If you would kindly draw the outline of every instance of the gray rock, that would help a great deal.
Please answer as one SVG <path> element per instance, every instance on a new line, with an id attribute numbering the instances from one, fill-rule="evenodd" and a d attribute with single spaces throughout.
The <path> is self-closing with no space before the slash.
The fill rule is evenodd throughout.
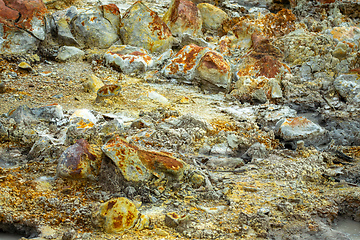
<path id="1" fill-rule="evenodd" d="M 4 30 L 4 26 L 4 25 L 0 23 L 0 53 L 3 54 L 22 54 L 26 53 L 31 50 L 32 51 L 36 51 L 38 47 L 39 41 L 38 39 L 29 33 L 24 30 L 15 28 L 5 28 L 7 30 Z"/>
<path id="2" fill-rule="evenodd" d="M 77 41 L 79 42 L 80 46 L 88 48 L 97 47 L 102 49 L 110 47 L 114 43 L 119 40 L 117 32 L 109 21 L 103 17 L 100 10 L 92 9 L 94 10 L 88 10 L 80 13 L 72 20 L 71 25 L 72 30 Z"/>
<path id="3" fill-rule="evenodd" d="M 317 124 L 316 124 L 304 117 L 297 117 L 293 118 L 288 118 L 279 120 L 275 127 L 275 134 L 279 137 L 285 141 L 291 141 L 304 140 L 305 145 L 314 145 L 318 146 L 325 143 L 329 141 L 328 131 Z"/>
<path id="4" fill-rule="evenodd" d="M 59 50 L 59 52 L 56 58 L 58 61 L 62 62 L 69 61 L 73 62 L 82 60 L 85 55 L 85 52 L 75 47 L 71 46 L 62 46 Z"/>
<path id="5" fill-rule="evenodd" d="M 49 137 L 47 136 L 42 136 L 44 137 L 40 137 L 34 144 L 29 152 L 28 157 L 30 159 L 42 159 L 46 158 L 50 156 L 50 149 L 52 145 L 52 143 Z"/>
<path id="6" fill-rule="evenodd" d="M 23 105 L 14 110 L 11 110 L 8 114 L 9 118 L 10 118 L 14 119 L 16 123 L 20 123 L 22 122 L 31 124 L 30 123 L 38 122 L 37 121 L 37 120 L 29 107 L 25 105 Z"/>
<path id="7" fill-rule="evenodd" d="M 77 8 L 73 6 L 63 11 L 58 11 L 52 14 L 52 20 L 50 23 L 52 30 L 52 34 L 54 35 L 61 45 L 75 46 L 79 46 L 79 44 L 76 40 L 71 31 L 70 23 L 75 16 L 77 16 L 78 12 Z"/>
<path id="8" fill-rule="evenodd" d="M 347 75 L 343 74 L 336 78 L 334 82 L 334 86 L 338 93 L 349 102 L 358 103 L 360 103 L 360 80 L 357 74 L 351 74 Z"/>
<path id="9" fill-rule="evenodd" d="M 41 120 L 45 120 L 49 121 L 57 119 L 58 120 L 60 120 L 64 118 L 63 111 L 61 105 L 55 104 L 50 104 L 52 105 L 42 106 L 44 107 L 32 108 L 31 110 L 32 114 L 38 119 Z"/>
<path id="10" fill-rule="evenodd" d="M 239 167 L 244 166 L 245 163 L 244 163 L 243 159 L 239 158 L 235 158 L 219 157 L 209 157 L 209 160 L 205 163 L 207 167 L 214 168 L 214 169 L 221 168 L 227 168 L 234 169 Z"/>

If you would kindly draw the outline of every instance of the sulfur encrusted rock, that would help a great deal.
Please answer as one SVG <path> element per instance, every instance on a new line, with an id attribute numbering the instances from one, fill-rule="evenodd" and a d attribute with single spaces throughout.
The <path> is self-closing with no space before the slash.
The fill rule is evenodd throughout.
<path id="1" fill-rule="evenodd" d="M 123 44 L 130 45 L 143 48 L 152 52 L 163 52 L 170 48 L 174 41 L 171 31 L 168 27 L 156 13 L 150 9 L 140 1 L 137 1 L 127 10 L 123 17 L 122 22 L 122 26 L 120 30 L 120 34 Z"/>
<path id="2" fill-rule="evenodd" d="M 201 14 L 203 22 L 202 27 L 203 31 L 215 31 L 215 34 L 216 33 L 222 30 L 222 25 L 225 20 L 228 19 L 228 14 L 219 8 L 211 4 L 207 3 L 201 3 L 197 5 L 197 7 Z"/>

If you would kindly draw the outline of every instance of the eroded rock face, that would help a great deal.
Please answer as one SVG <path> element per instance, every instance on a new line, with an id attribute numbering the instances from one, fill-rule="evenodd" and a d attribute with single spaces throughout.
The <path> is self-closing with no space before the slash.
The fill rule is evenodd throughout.
<path id="1" fill-rule="evenodd" d="M 101 152 L 94 150 L 87 141 L 83 139 L 78 139 L 75 144 L 67 148 L 61 156 L 58 162 L 57 171 L 57 175 L 64 178 L 81 179 L 87 178 L 88 179 L 95 179 L 99 172 L 101 161 Z"/>
<path id="2" fill-rule="evenodd" d="M 202 21 L 201 14 L 199 10 L 193 2 L 186 0 L 173 0 L 168 10 L 163 17 L 163 21 L 168 25 L 171 30 L 172 34 L 177 35 L 181 35 L 185 33 L 189 34 L 193 36 L 198 36 L 202 34 L 201 32 L 202 26 Z"/>
<path id="3" fill-rule="evenodd" d="M 358 75 L 356 74 L 351 74 L 347 75 L 341 75 L 335 79 L 334 84 L 335 88 L 341 96 L 342 97 L 346 99 L 347 101 L 359 104 L 360 102 L 360 79 Z"/>
<path id="4" fill-rule="evenodd" d="M 137 1 L 127 10 L 123 17 L 122 22 L 122 26 L 120 30 L 122 40 L 124 44 L 143 48 L 152 52 L 162 52 L 168 49 L 172 46 L 174 40 L 171 32 L 168 27 L 157 14 L 157 13 L 151 10 L 140 1 Z"/>
<path id="5" fill-rule="evenodd" d="M 140 73 L 144 72 L 149 68 L 153 67 L 154 62 L 148 52 L 144 49 L 130 46 L 126 45 L 114 45 L 108 49 L 104 56 L 106 61 L 109 65 L 113 66 L 126 74 L 135 73 Z"/>

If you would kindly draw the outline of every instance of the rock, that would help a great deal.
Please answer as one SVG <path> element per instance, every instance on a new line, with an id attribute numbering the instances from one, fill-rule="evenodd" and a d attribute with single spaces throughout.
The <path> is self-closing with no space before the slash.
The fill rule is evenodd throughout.
<path id="1" fill-rule="evenodd" d="M 94 180 L 99 173 L 101 161 L 101 152 L 98 150 L 93 148 L 87 141 L 83 139 L 78 139 L 75 144 L 67 148 L 61 156 L 58 161 L 57 172 L 57 176 L 74 179 L 83 179 L 85 178 Z"/>
<path id="2" fill-rule="evenodd" d="M 244 161 L 240 158 L 236 158 L 218 157 L 209 157 L 209 159 L 206 163 L 206 166 L 210 168 L 216 169 L 221 168 L 227 168 L 234 169 L 240 167 L 244 165 Z"/>
<path id="3" fill-rule="evenodd" d="M 203 31 L 215 31 L 215 33 L 221 32 L 219 31 L 222 30 L 222 25 L 225 20 L 228 19 L 228 16 L 224 11 L 217 7 L 211 4 L 205 3 L 201 3 L 197 5 L 197 7 L 201 14 L 203 22 L 202 27 Z"/>
<path id="4" fill-rule="evenodd" d="M 104 56 L 107 64 L 114 67 L 119 70 L 126 74 L 137 73 L 142 73 L 153 66 L 154 62 L 147 51 L 141 48 L 124 45 L 112 45 L 107 51 Z"/>
<path id="5" fill-rule="evenodd" d="M 62 62 L 69 61 L 73 62 L 80 61 L 84 58 L 85 54 L 85 52 L 75 47 L 69 46 L 62 46 L 59 50 L 58 54 L 56 58 L 58 61 Z"/>
<path id="6" fill-rule="evenodd" d="M 99 89 L 97 92 L 97 97 L 95 101 L 98 102 L 100 102 L 107 99 L 117 97 L 120 95 L 121 91 L 121 86 L 117 85 L 113 84 L 115 85 L 105 85 L 100 88 Z"/>
<path id="7" fill-rule="evenodd" d="M 52 26 L 52 33 L 60 45 L 75 46 L 80 46 L 80 45 L 73 35 L 71 31 L 71 27 L 70 24 L 73 18 L 77 16 L 79 12 L 78 11 L 75 6 L 72 6 L 66 10 L 54 12 L 52 15 L 52 21 L 54 21 L 49 23 L 54 26 Z"/>
<path id="8" fill-rule="evenodd" d="M 163 20 L 171 30 L 172 34 L 176 35 L 180 35 L 184 33 L 189 34 L 193 36 L 198 36 L 202 34 L 201 30 L 202 28 L 202 20 L 201 15 L 199 10 L 193 2 L 186 0 L 172 0 L 172 1 L 168 10 L 164 15 Z"/>
<path id="9" fill-rule="evenodd" d="M 189 221 L 189 215 L 185 214 L 181 216 L 174 212 L 170 212 L 172 213 L 167 213 L 165 216 L 165 225 L 168 227 L 175 228 L 179 226 L 180 225 L 184 224 Z"/>
<path id="10" fill-rule="evenodd" d="M 360 79 L 358 75 L 356 74 L 351 74 L 347 75 L 343 74 L 336 78 L 334 82 L 334 86 L 336 90 L 340 95 L 342 97 L 346 99 L 346 101 L 354 103 L 360 103 Z"/>
<path id="11" fill-rule="evenodd" d="M 103 5 L 99 6 L 99 7 L 102 12 L 104 18 L 108 20 L 116 31 L 119 36 L 120 32 L 121 17 L 119 8 L 114 4 L 106 4 L 108 5 Z"/>
<path id="12" fill-rule="evenodd" d="M 215 88 L 218 89 L 226 89 L 229 85 L 231 78 L 230 65 L 222 56 L 222 55 L 208 48 L 205 48 L 194 45 L 189 45 L 184 47 L 163 67 L 162 72 L 167 78 L 176 78 L 187 83 L 194 83 L 201 84 L 202 88 L 209 89 Z"/>
<path id="13" fill-rule="evenodd" d="M 47 11 L 45 6 L 41 0 L 35 0 L 23 1 L 18 0 L 14 1 L 0 1 L 0 54 L 20 54 L 25 53 L 30 50 L 36 51 L 38 47 L 38 42 L 45 39 L 45 23 L 44 16 Z"/>
<path id="14" fill-rule="evenodd" d="M 46 158 L 51 156 L 51 152 L 52 143 L 49 137 L 47 136 L 42 136 L 36 141 L 30 150 L 28 154 L 28 158 L 32 159 L 36 159 L 38 160 Z"/>
<path id="15" fill-rule="evenodd" d="M 194 187 L 197 188 L 198 188 L 204 184 L 205 180 L 204 176 L 203 176 L 200 174 L 195 173 L 191 176 L 190 180 Z"/>
<path id="16" fill-rule="evenodd" d="M 345 59 L 350 52 L 351 54 L 351 48 L 346 44 L 342 42 L 339 42 L 336 46 L 334 50 L 333 51 L 332 55 L 337 58 L 343 60 L 341 59 Z"/>
<path id="17" fill-rule="evenodd" d="M 166 64 L 162 70 L 162 72 L 166 77 L 171 78 L 176 78 L 187 83 L 192 83 L 196 73 L 196 68 L 199 64 L 200 60 L 204 54 L 210 50 L 209 48 L 205 48 L 194 45 L 191 44 L 182 48 L 169 62 L 170 63 Z"/>
<path id="18" fill-rule="evenodd" d="M 201 87 L 205 89 L 210 89 L 215 87 L 219 89 L 228 89 L 231 81 L 231 71 L 230 64 L 224 59 L 222 55 L 214 51 L 209 51 L 203 55 L 198 64 L 196 70 L 196 78 L 200 79 L 201 83 Z"/>
<path id="19" fill-rule="evenodd" d="M 62 107 L 61 105 L 54 103 L 56 104 L 52 104 L 36 108 L 32 108 L 31 111 L 34 116 L 38 119 L 41 120 L 51 121 L 56 120 L 60 120 L 64 118 Z"/>
<path id="20" fill-rule="evenodd" d="M 122 22 L 122 26 L 120 29 L 120 34 L 123 44 L 130 45 L 143 48 L 152 52 L 163 52 L 170 48 L 174 41 L 171 31 L 168 27 L 155 12 L 151 10 L 140 1 L 137 1 L 127 10 L 123 17 Z"/>
<path id="21" fill-rule="evenodd" d="M 248 161 L 250 161 L 253 159 L 263 159 L 267 158 L 269 154 L 268 155 L 268 150 L 267 150 L 265 145 L 260 143 L 254 143 L 242 156 L 242 158 Z"/>
<path id="22" fill-rule="evenodd" d="M 15 122 L 19 124 L 19 123 L 24 122 L 28 124 L 30 124 L 36 122 L 37 122 L 37 120 L 33 114 L 31 110 L 28 106 L 24 105 L 22 105 L 16 109 L 12 110 L 8 113 L 9 118 L 11 118 L 15 120 Z"/>
<path id="23" fill-rule="evenodd" d="M 87 78 L 87 80 L 82 84 L 84 88 L 85 93 L 86 92 L 97 92 L 100 88 L 104 86 L 104 84 L 96 75 L 92 74 Z"/>
<path id="24" fill-rule="evenodd" d="M 0 123 L 0 142 L 2 142 L 8 139 L 8 133 L 7 131 L 1 122 Z"/>
<path id="25" fill-rule="evenodd" d="M 147 95 L 149 98 L 158 102 L 165 106 L 169 106 L 170 104 L 169 100 L 167 98 L 160 94 L 154 91 L 152 91 L 147 94 Z"/>
<path id="26" fill-rule="evenodd" d="M 126 230 L 134 227 L 137 221 L 141 220 L 141 216 L 139 212 L 136 208 L 133 202 L 126 198 L 120 197 L 122 198 L 118 198 L 112 199 L 108 201 L 101 205 L 99 212 L 99 221 L 102 228 L 108 233 L 120 233 Z"/>
<path id="27" fill-rule="evenodd" d="M 42 0 L 35 0 L 23 1 L 19 0 L 11 1 L 4 1 L 2 0 L 0 4 L 2 5 L 1 10 L 0 16 L 1 18 L 0 22 L 4 23 L 10 27 L 13 26 L 27 31 L 38 39 L 43 41 L 45 38 L 45 24 L 44 15 L 48 12 Z"/>
<path id="28" fill-rule="evenodd" d="M 355 26 L 348 27 L 342 26 L 344 27 L 335 27 L 331 29 L 328 29 L 324 32 L 327 34 L 335 40 L 336 42 L 343 43 L 347 44 L 352 50 L 358 49 L 360 46 L 359 40 L 360 38 L 360 28 Z"/>
<path id="29" fill-rule="evenodd" d="M 117 136 L 116 136 L 106 142 L 102 147 L 102 151 L 104 152 L 106 156 L 110 158 L 120 170 L 122 174 L 126 181 L 139 182 L 145 181 L 149 179 L 151 175 L 148 169 L 144 165 L 140 159 L 137 153 L 138 148 L 129 144 Z"/>
<path id="30" fill-rule="evenodd" d="M 120 170 L 123 176 L 127 181 L 136 182 L 140 182 L 148 180 L 152 174 L 160 178 L 166 177 L 169 180 L 178 180 L 183 177 L 183 173 L 187 166 L 182 161 L 164 153 L 144 150 L 132 145 L 131 145 L 119 137 L 116 136 L 109 140 L 102 147 L 103 152 L 113 161 Z"/>
<path id="31" fill-rule="evenodd" d="M 27 70 L 31 72 L 33 71 L 32 67 L 30 66 L 31 65 L 25 62 L 22 62 L 18 64 L 18 66 L 20 69 Z"/>
<path id="32" fill-rule="evenodd" d="M 108 20 L 103 17 L 101 11 L 96 9 L 92 9 L 79 13 L 71 22 L 71 28 L 74 35 L 77 41 L 82 47 L 91 48 L 95 47 L 103 49 L 110 47 L 114 43 L 119 40 L 118 36 L 117 31 Z"/>
<path id="33" fill-rule="evenodd" d="M 293 118 L 289 118 L 283 119 L 278 121 L 275 127 L 275 134 L 279 137 L 285 141 L 293 141 L 304 140 L 305 145 L 314 145 L 318 146 L 325 143 L 329 141 L 328 132 L 323 128 L 304 117 L 297 117 Z"/>
<path id="34" fill-rule="evenodd" d="M 81 109 L 77 110 L 71 115 L 69 119 L 71 124 L 76 124 L 77 126 L 77 128 L 86 128 L 93 127 L 97 122 L 97 121 L 96 117 L 92 114 L 90 110 L 86 109 Z"/>

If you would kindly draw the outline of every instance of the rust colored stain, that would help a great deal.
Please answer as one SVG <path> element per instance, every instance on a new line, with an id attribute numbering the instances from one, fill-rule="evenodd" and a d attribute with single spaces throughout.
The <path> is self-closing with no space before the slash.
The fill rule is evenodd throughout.
<path id="1" fill-rule="evenodd" d="M 149 23 L 149 27 L 152 32 L 156 33 L 156 34 L 160 40 L 163 40 L 168 38 L 172 36 L 172 34 L 170 30 L 166 24 L 164 22 L 157 14 L 157 13 L 149 9 L 148 9 L 150 12 L 150 16 L 152 17 L 153 21 Z"/>
<path id="2" fill-rule="evenodd" d="M 0 0 L 0 18 L 4 18 L 2 19 L 13 22 L 14 21 L 19 18 L 19 12 L 12 9 L 6 6 L 3 0 Z"/>
<path id="3" fill-rule="evenodd" d="M 121 214 L 117 215 L 119 216 L 114 217 L 113 225 L 115 229 L 123 228 L 124 227 L 123 224 L 123 215 Z"/>
<path id="4" fill-rule="evenodd" d="M 106 146 L 109 148 L 118 147 L 123 146 L 130 149 L 138 150 L 138 147 L 135 146 L 130 144 L 122 139 L 118 136 L 117 136 L 113 138 L 107 142 Z"/>
<path id="5" fill-rule="evenodd" d="M 333 3 L 336 1 L 334 0 L 316 0 L 322 4 L 328 4 Z"/>
<path id="6" fill-rule="evenodd" d="M 189 49 L 188 50 L 189 46 L 184 47 L 177 53 L 172 61 L 172 64 L 169 65 L 171 74 L 174 74 L 179 71 L 179 65 L 183 65 L 183 72 L 185 73 L 190 70 L 194 67 L 196 63 L 195 60 L 200 51 L 204 49 L 203 47 L 200 47 L 196 45 L 191 44 Z"/>
<path id="7" fill-rule="evenodd" d="M 264 76 L 268 78 L 274 78 L 280 71 L 282 65 L 277 59 L 272 56 L 264 56 L 256 63 L 257 67 L 259 70 L 258 76 Z"/>
<path id="8" fill-rule="evenodd" d="M 142 169 L 137 166 L 135 167 L 139 174 L 143 175 L 143 171 L 141 170 Z"/>
<path id="9" fill-rule="evenodd" d="M 110 201 L 107 206 L 107 210 L 109 210 L 113 208 L 113 207 L 116 203 L 116 201 Z"/>
<path id="10" fill-rule="evenodd" d="M 134 215 L 136 214 L 132 213 L 134 212 L 128 211 L 125 221 L 125 226 L 131 227 L 135 220 L 137 216 Z"/>
<path id="11" fill-rule="evenodd" d="M 96 17 L 94 17 L 94 16 L 90 18 L 90 21 L 93 21 L 98 18 Z"/>
<path id="12" fill-rule="evenodd" d="M 118 85 L 106 85 L 102 87 L 98 90 L 97 95 L 97 96 L 101 97 L 110 96 L 114 96 L 119 94 L 121 89 L 122 88 Z"/>
<path id="13" fill-rule="evenodd" d="M 103 5 L 99 7 L 104 11 L 109 12 L 115 15 L 119 15 L 120 17 L 120 11 L 118 7 L 114 4 L 106 4 L 108 5 Z"/>
<path id="14" fill-rule="evenodd" d="M 158 167 L 162 167 L 169 170 L 175 170 L 175 171 L 183 167 L 182 163 L 176 159 L 163 153 L 144 150 L 138 150 L 138 154 L 139 158 L 143 164 L 144 164 L 150 169 L 154 170 Z"/>
<path id="15" fill-rule="evenodd" d="M 82 119 L 76 124 L 78 125 L 77 128 L 83 128 L 81 129 L 88 128 L 95 126 L 93 125 L 95 124 L 91 122 L 87 123 L 83 120 Z"/>
<path id="16" fill-rule="evenodd" d="M 220 71 L 221 73 L 225 73 L 229 71 L 230 70 L 230 66 L 229 66 L 221 55 L 215 52 L 208 52 L 203 56 L 201 60 L 201 64 L 207 68 L 212 69 L 216 69 Z"/>
<path id="17" fill-rule="evenodd" d="M 18 27 L 23 29 L 32 30 L 31 22 L 34 17 L 36 17 L 40 19 L 47 13 L 47 10 L 42 0 L 26 0 L 28 1 L 20 0 L 2 0 L 6 7 L 18 12 L 18 16 L 21 18 L 11 19 L 13 21 L 9 21 L 11 22 Z M 15 16 L 13 11 L 12 13 L 9 12 L 13 18 Z M 1 12 L 3 12 L 3 7 L 2 9 L 1 7 Z"/>
<path id="18" fill-rule="evenodd" d="M 257 33 L 253 33 L 251 36 L 252 41 L 253 45 L 252 44 L 253 50 L 253 51 L 251 54 L 252 57 L 259 59 L 266 55 L 270 55 L 278 58 L 282 57 L 282 55 L 280 51 L 272 45 L 271 44 L 269 38 L 263 35 Z"/>
<path id="19" fill-rule="evenodd" d="M 187 0 L 175 0 L 175 1 L 170 11 L 170 21 L 171 23 L 175 23 L 178 19 L 180 19 L 187 25 L 184 27 L 188 27 L 197 26 L 199 23 L 199 15 L 197 6 L 192 2 Z"/>
<path id="20" fill-rule="evenodd" d="M 85 22 L 83 22 L 85 21 L 81 22 L 82 26 L 85 26 Z"/>
<path id="21" fill-rule="evenodd" d="M 294 127 L 298 127 L 307 125 L 311 123 L 311 121 L 303 117 L 296 117 L 294 118 L 287 118 L 285 122 L 283 124 L 284 126 L 288 125 L 286 126 Z"/>

